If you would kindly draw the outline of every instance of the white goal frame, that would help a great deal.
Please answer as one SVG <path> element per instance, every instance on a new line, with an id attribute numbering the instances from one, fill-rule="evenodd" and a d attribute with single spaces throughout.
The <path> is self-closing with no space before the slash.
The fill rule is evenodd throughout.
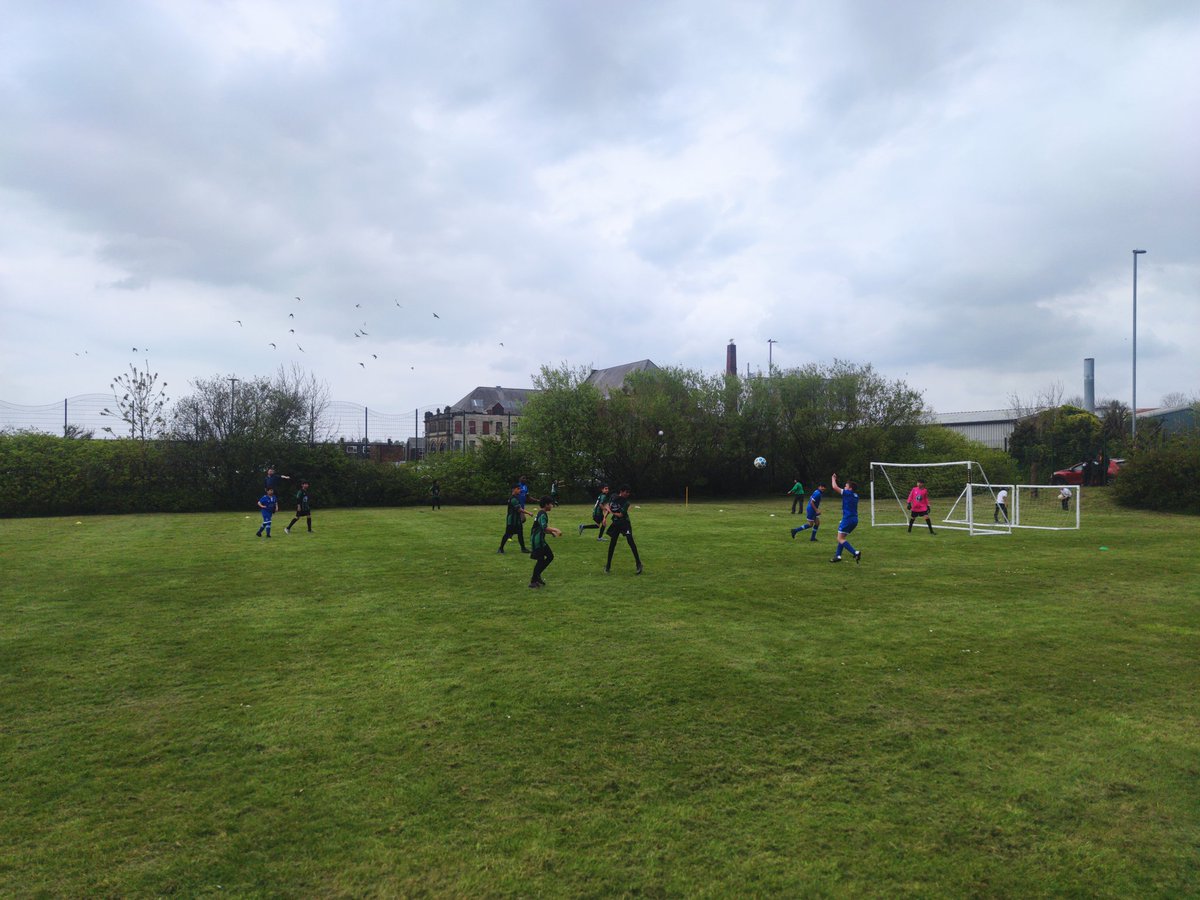
<path id="1" fill-rule="evenodd" d="M 1019 484 L 1014 486 L 1013 495 L 1013 528 L 1059 531 L 1070 530 L 1081 530 L 1081 504 L 1083 492 L 1080 485 L 1031 485 Z M 1043 490 L 1048 494 L 1055 518 L 1060 520 L 1060 524 L 1042 524 L 1045 519 L 1041 516 L 1033 514 L 1030 499 L 1037 497 Z M 1061 505 L 1058 494 L 1066 487 L 1072 492 L 1065 515 L 1060 517 Z M 1022 497 L 1026 497 L 1025 506 L 1030 510 L 1022 517 Z"/>
<path id="2" fill-rule="evenodd" d="M 870 477 L 871 527 L 907 526 L 909 518 L 905 503 L 890 476 L 889 469 L 921 470 L 962 468 L 961 492 L 939 523 L 942 528 L 967 531 L 971 534 L 995 534 L 1010 533 L 1012 526 L 1010 509 L 1010 520 L 1003 523 L 977 521 L 973 496 L 976 491 L 987 492 L 994 499 L 997 490 L 1007 488 L 1013 496 L 1015 491 L 1014 485 L 991 485 L 980 464 L 972 459 L 932 463 L 904 463 L 873 461 L 870 467 Z M 901 521 L 888 521 L 882 513 L 885 506 L 889 508 L 892 502 L 896 503 L 901 513 Z M 876 491 L 877 476 L 881 484 L 880 491 Z M 910 485 L 903 485 L 905 498 Z M 989 506 L 986 512 L 991 512 L 994 506 Z M 981 510 L 980 517 L 986 514 Z"/>

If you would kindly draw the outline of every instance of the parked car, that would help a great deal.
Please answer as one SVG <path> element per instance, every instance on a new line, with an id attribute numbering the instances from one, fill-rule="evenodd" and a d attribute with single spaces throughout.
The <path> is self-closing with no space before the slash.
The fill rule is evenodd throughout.
<path id="1" fill-rule="evenodd" d="M 1052 476 L 1051 483 L 1057 485 L 1065 484 L 1082 485 L 1084 481 L 1084 472 L 1087 460 L 1064 469 L 1055 471 Z M 1116 477 L 1124 460 L 1110 457 L 1105 484 Z"/>

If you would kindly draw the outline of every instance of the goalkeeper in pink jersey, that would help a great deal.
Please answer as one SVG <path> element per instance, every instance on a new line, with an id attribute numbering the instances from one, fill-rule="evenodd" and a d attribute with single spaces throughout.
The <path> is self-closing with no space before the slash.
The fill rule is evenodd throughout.
<path id="1" fill-rule="evenodd" d="M 928 492 L 923 481 L 919 480 L 911 490 L 905 503 L 910 515 L 907 531 L 911 532 L 916 518 L 923 517 L 931 535 L 935 533 L 931 523 L 929 497 Z"/>

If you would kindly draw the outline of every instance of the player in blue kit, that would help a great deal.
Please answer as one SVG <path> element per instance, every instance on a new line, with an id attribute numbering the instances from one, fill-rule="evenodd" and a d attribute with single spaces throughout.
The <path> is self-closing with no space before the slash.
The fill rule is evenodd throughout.
<path id="1" fill-rule="evenodd" d="M 278 502 L 273 487 L 267 487 L 265 494 L 259 498 L 257 504 L 262 513 L 262 524 L 255 535 L 260 538 L 264 532 L 267 538 L 271 538 L 271 530 L 272 518 L 274 514 L 278 509 Z"/>
<path id="2" fill-rule="evenodd" d="M 798 533 L 811 528 L 812 534 L 809 540 L 814 543 L 817 539 L 817 530 L 819 529 L 820 505 L 825 485 L 820 485 L 811 493 L 806 506 L 806 524 L 790 530 L 793 540 Z"/>
<path id="3" fill-rule="evenodd" d="M 857 483 L 849 479 L 844 486 L 839 486 L 836 473 L 831 477 L 831 485 L 833 490 L 842 496 L 842 518 L 838 526 L 837 547 L 831 562 L 837 563 L 841 562 L 841 555 L 844 549 L 848 550 L 855 559 L 857 565 L 861 560 L 861 552 L 855 549 L 848 541 L 848 536 L 856 527 L 858 523 L 858 502 Z"/>

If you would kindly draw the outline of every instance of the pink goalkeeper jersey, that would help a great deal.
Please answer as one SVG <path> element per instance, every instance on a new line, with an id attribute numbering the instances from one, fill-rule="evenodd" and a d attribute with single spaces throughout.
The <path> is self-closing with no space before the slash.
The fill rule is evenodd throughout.
<path id="1" fill-rule="evenodd" d="M 915 487 L 910 492 L 906 501 L 911 507 L 912 511 L 917 512 L 923 512 L 929 510 L 928 495 L 928 490 Z"/>

